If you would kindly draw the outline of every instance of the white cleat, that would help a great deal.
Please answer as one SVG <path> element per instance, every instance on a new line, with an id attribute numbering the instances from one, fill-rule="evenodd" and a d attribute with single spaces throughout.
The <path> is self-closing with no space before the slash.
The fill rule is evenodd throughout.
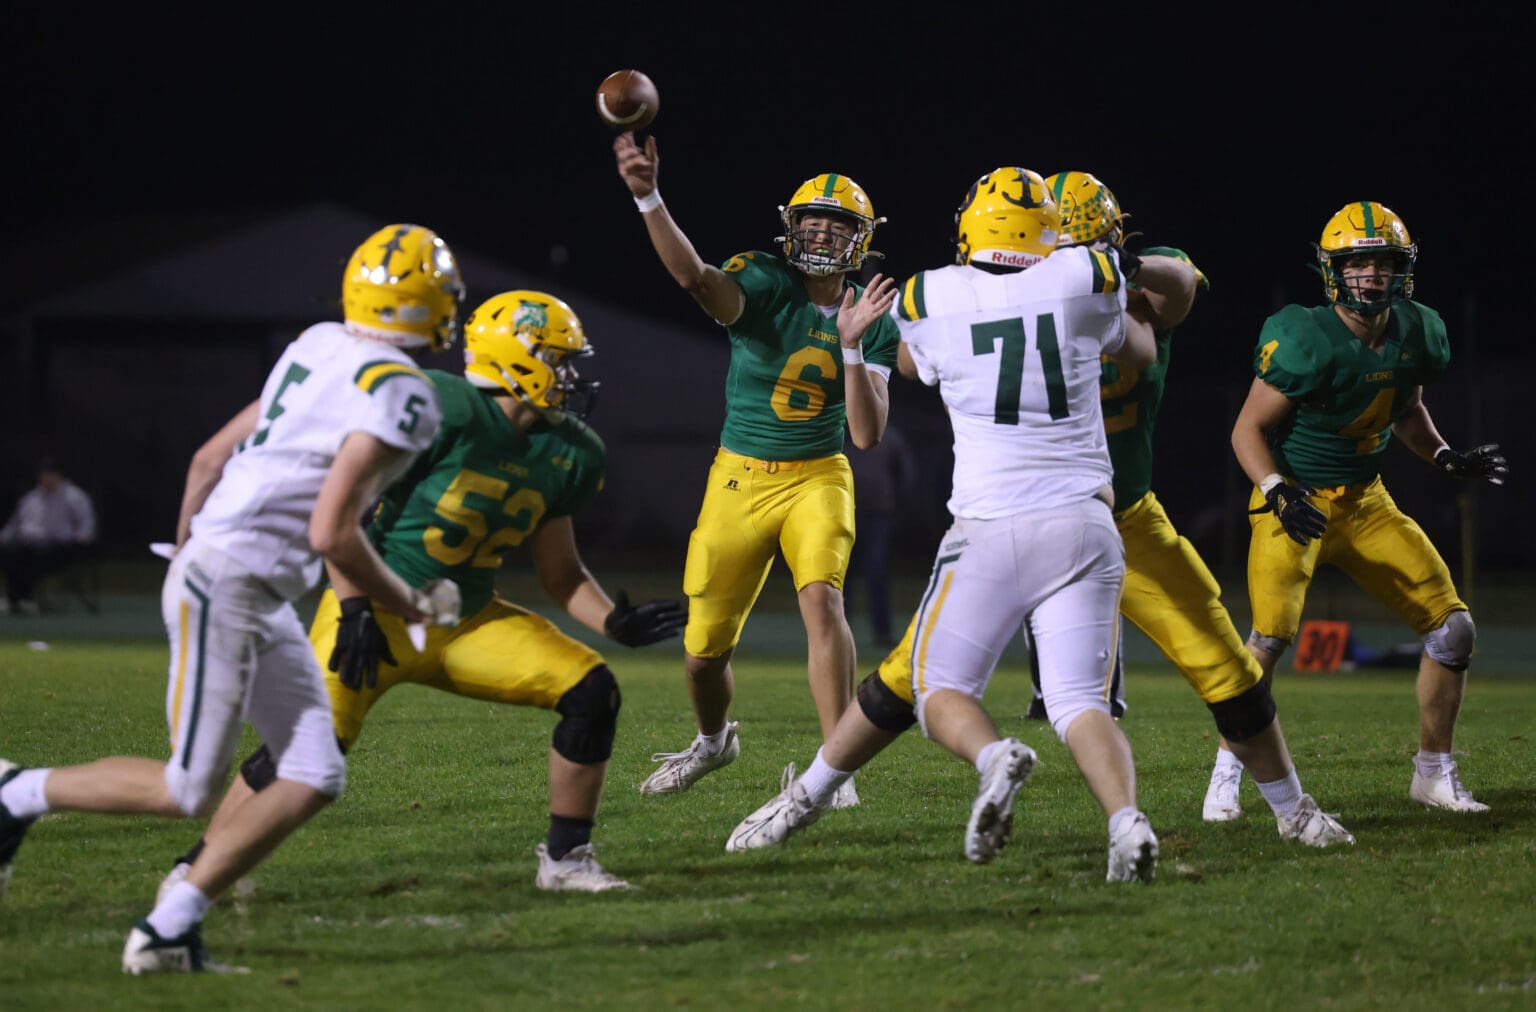
<path id="1" fill-rule="evenodd" d="M 1014 803 L 1020 790 L 1032 773 L 1037 759 L 1036 753 L 1021 742 L 1012 738 L 1003 740 L 1002 747 L 996 749 L 980 774 L 980 784 L 966 830 L 964 848 L 966 857 L 973 863 L 987 864 L 1006 846 L 1012 827 Z"/>
<path id="2" fill-rule="evenodd" d="M 178 861 L 164 877 L 158 887 L 155 900 L 156 906 L 163 902 L 170 891 L 174 886 L 185 879 L 192 865 L 184 861 Z"/>
<path id="3" fill-rule="evenodd" d="M 1107 882 L 1151 882 L 1155 877 L 1159 848 L 1157 839 L 1145 814 L 1138 812 L 1135 816 L 1123 821 L 1118 832 L 1111 835 L 1108 856 Z"/>
<path id="4" fill-rule="evenodd" d="M 656 753 L 650 758 L 660 766 L 640 785 L 640 794 L 650 795 L 682 792 L 707 774 L 731 763 L 739 756 L 740 746 L 736 721 L 726 724 L 727 735 L 725 744 L 718 753 L 705 753 L 697 738 L 687 751 L 673 753 Z"/>
<path id="5" fill-rule="evenodd" d="M 1303 795 L 1295 811 L 1289 815 L 1277 817 L 1279 835 L 1285 840 L 1298 840 L 1308 846 L 1322 848 L 1341 843 L 1355 844 L 1355 838 L 1339 823 L 1334 815 L 1322 812 L 1311 795 Z"/>
<path id="6" fill-rule="evenodd" d="M 738 852 L 782 844 L 797 831 L 815 822 L 824 811 L 815 805 L 797 779 L 795 765 L 791 763 L 784 769 L 780 793 L 746 818 L 733 830 L 725 846 L 726 852 Z M 836 807 L 835 798 L 829 808 Z"/>
<path id="7" fill-rule="evenodd" d="M 1456 763 L 1451 763 L 1433 777 L 1423 777 L 1416 769 L 1409 791 L 1409 798 L 1426 806 L 1461 812 L 1485 812 L 1489 810 L 1489 806 L 1476 800 L 1460 781 Z"/>
<path id="8" fill-rule="evenodd" d="M 140 919 L 127 938 L 122 959 L 122 972 L 134 975 L 153 973 L 193 973 L 197 972 L 246 974 L 250 969 L 221 963 L 211 959 L 200 938 L 200 925 L 196 925 L 178 938 L 168 940 L 160 937 L 146 920 Z"/>
<path id="9" fill-rule="evenodd" d="M 602 869 L 596 860 L 593 845 L 589 843 L 574 848 L 559 860 L 550 857 L 546 844 L 542 843 L 535 848 L 540 862 L 535 882 L 538 888 L 550 891 L 570 891 L 601 892 L 613 890 L 628 890 L 634 888 L 630 883 Z"/>
<path id="10" fill-rule="evenodd" d="M 1239 799 L 1239 790 L 1243 769 L 1239 766 L 1217 765 L 1213 769 L 1203 805 L 1202 815 L 1203 821 L 1211 823 L 1233 821 L 1241 816 L 1242 810 Z"/>
<path id="11" fill-rule="evenodd" d="M 836 789 L 830 802 L 827 807 L 834 810 L 851 808 L 859 805 L 860 800 L 855 787 L 854 780 L 851 776 Z"/>

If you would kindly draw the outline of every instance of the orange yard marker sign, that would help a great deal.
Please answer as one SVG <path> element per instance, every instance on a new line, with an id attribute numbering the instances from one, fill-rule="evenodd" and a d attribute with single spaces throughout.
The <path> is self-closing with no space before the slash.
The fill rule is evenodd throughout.
<path id="1" fill-rule="evenodd" d="M 1341 621 L 1309 620 L 1303 623 L 1299 632 L 1293 666 L 1296 671 L 1336 672 L 1343 660 L 1349 635 L 1349 622 Z"/>

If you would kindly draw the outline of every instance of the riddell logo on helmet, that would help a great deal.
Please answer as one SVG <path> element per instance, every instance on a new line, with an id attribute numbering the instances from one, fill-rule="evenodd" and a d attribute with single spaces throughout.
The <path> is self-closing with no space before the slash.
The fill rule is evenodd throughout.
<path id="1" fill-rule="evenodd" d="M 1388 240 L 1382 237 L 1364 237 L 1353 239 L 1351 245 L 1354 247 L 1380 247 L 1389 245 Z"/>
<path id="2" fill-rule="evenodd" d="M 1027 267 L 1040 262 L 1043 258 L 1038 255 L 996 250 L 987 250 L 980 253 L 977 259 L 987 262 L 1004 266 Z"/>

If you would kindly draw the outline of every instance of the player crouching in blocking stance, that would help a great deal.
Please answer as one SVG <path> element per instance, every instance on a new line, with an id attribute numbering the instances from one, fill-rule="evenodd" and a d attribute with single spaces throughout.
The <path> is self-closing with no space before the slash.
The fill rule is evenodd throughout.
<path id="1" fill-rule="evenodd" d="M 354 251 L 342 283 L 345 324 L 321 323 L 307 329 L 282 353 L 259 397 L 198 450 L 189 471 L 177 529 L 177 549 L 164 584 L 161 608 L 172 646 L 166 706 L 172 752 L 169 762 L 117 756 L 81 766 L 22 770 L 0 762 L 0 874 L 5 873 L 30 822 L 52 810 L 202 818 L 225 784 L 246 716 L 271 749 L 272 787 L 230 811 L 186 874 L 131 931 L 121 959 L 124 972 L 226 970 L 208 958 L 199 927 L 215 898 L 269 854 L 288 835 L 342 792 L 346 765 L 333 734 L 321 672 L 292 604 L 316 583 L 323 560 L 370 598 L 414 623 L 451 624 L 459 618 L 459 591 L 447 580 L 413 585 L 386 567 L 357 524 L 368 505 L 433 441 L 440 419 L 436 394 L 407 352 L 451 343 L 463 290 L 456 263 L 447 246 L 427 228 L 396 224 L 373 235 Z"/>
<path id="2" fill-rule="evenodd" d="M 1423 385 L 1440 377 L 1450 357 L 1444 322 L 1435 310 L 1411 300 L 1417 249 L 1402 219 L 1379 202 L 1363 201 L 1345 206 L 1327 222 L 1317 247 L 1317 267 L 1323 278 L 1327 303 L 1316 307 L 1287 306 L 1265 321 L 1253 356 L 1255 376 L 1230 440 L 1239 464 L 1253 482 L 1248 579 L 1254 626 L 1247 645 L 1269 678 L 1298 629 L 1311 576 L 1321 564 L 1334 564 L 1413 627 L 1426 644 L 1418 671 L 1419 745 L 1408 797 L 1424 805 L 1468 813 L 1488 810 L 1462 785 L 1452 753 L 1453 735 L 1476 637 L 1472 618 L 1439 554 L 1418 525 L 1398 508 L 1380 480 L 1380 460 L 1394 434 L 1412 452 L 1454 476 L 1502 484 L 1509 469 L 1496 443 L 1461 453 L 1451 450 L 1436 429 L 1422 397 Z M 1210 791 L 1228 790 L 1234 797 L 1241 768 L 1223 747 L 1213 770 Z"/>
<path id="3" fill-rule="evenodd" d="M 452 629 L 433 630 L 420 650 L 409 641 L 402 616 L 366 597 L 339 572 L 322 599 L 310 631 L 315 657 L 329 668 L 325 675 L 338 741 L 349 754 L 373 705 L 396 685 L 415 683 L 473 699 L 554 710 L 560 715 L 548 757 L 550 825 L 546 841 L 538 845 L 537 887 L 549 890 L 605 891 L 630 885 L 599 867 L 590 841 L 620 712 L 620 687 L 601 656 L 541 617 L 495 596 L 493 586 L 506 551 L 526 542 L 544 589 L 578 622 L 627 646 L 641 646 L 677 635 L 687 615 L 681 602 L 658 601 L 631 606 L 622 592 L 616 605 L 582 563 L 571 519 L 602 488 L 605 445 L 584 422 L 597 384 L 578 379 L 574 360 L 594 353 L 578 317 L 565 302 L 546 293 L 520 290 L 498 294 L 475 309 L 465 324 L 466 362 L 464 377 L 428 370 L 442 406 L 443 424 L 435 442 L 387 495 L 367 531 L 389 568 L 410 579 L 453 579 L 462 591 L 466 618 Z M 271 758 L 265 747 L 247 761 L 209 830 L 216 832 L 226 810 L 272 782 Z M 172 883 L 198 851 L 195 847 L 166 877 Z"/>
<path id="4" fill-rule="evenodd" d="M 1043 684 L 1054 724 L 1109 821 L 1108 878 L 1114 882 L 1152 879 L 1159 847 L 1147 817 L 1137 808 L 1132 750 L 1110 714 L 1104 690 L 1116 645 L 1117 605 L 1124 574 L 1123 550 L 1111 516 L 1111 472 L 1098 396 L 1100 354 L 1121 354 L 1134 367 L 1152 362 L 1156 349 L 1151 327 L 1125 315 L 1127 274 L 1157 288 L 1159 275 L 1189 274 L 1190 267 L 1172 258 L 1145 266 L 1121 249 L 1056 248 L 1062 225 L 1058 205 L 1036 172 L 1004 166 L 976 180 L 956 213 L 957 266 L 919 273 L 905 283 L 896 306 L 903 370 L 940 389 L 955 433 L 953 494 L 947 506 L 956 519 L 941 544 L 927 591 L 912 625 L 910 689 L 924 733 L 976 767 L 981 779 L 965 835 L 965 856 L 977 863 L 989 862 L 1008 842 L 1015 798 L 1036 762 L 1034 752 L 1016 739 L 1002 740 L 980 700 L 1007 642 L 1028 621 L 1039 651 Z M 797 782 L 790 767 L 782 795 L 737 826 L 726 849 L 739 850 L 776 843 L 819 808 L 829 786 L 857 767 L 833 767 L 826 758 L 870 705 L 904 712 L 899 719 L 911 723 L 911 705 L 877 699 L 868 683 L 806 775 Z M 855 758 L 866 762 L 879 747 Z"/>
<path id="5" fill-rule="evenodd" d="M 620 176 L 636 201 L 656 253 L 675 281 L 725 330 L 731 347 L 725 424 L 685 563 L 684 586 L 690 600 L 685 667 L 698 733 L 685 751 L 652 755 L 658 766 L 639 788 L 646 795 L 678 793 L 739 755 L 738 723 L 727 720 L 735 686 L 731 663 L 742 629 L 779 550 L 791 569 L 807 639 L 807 675 L 824 739 L 852 699 L 856 661 L 853 638 L 844 612 L 842 588 L 854 536 L 853 478 L 843 447 L 846 434 L 861 449 L 878 444 L 886 426 L 889 378 L 899 337 L 888 315 L 895 283 L 876 274 L 865 289 L 845 277 L 862 267 L 878 222 L 865 192 L 846 176 L 826 172 L 802 183 L 779 212 L 785 229 L 779 252 L 745 251 L 718 268 L 706 264 L 671 216 L 657 189 L 658 156 L 654 136 L 642 147 L 626 132 L 613 145 Z M 852 780 L 848 780 L 833 803 L 837 808 L 858 804 Z"/>

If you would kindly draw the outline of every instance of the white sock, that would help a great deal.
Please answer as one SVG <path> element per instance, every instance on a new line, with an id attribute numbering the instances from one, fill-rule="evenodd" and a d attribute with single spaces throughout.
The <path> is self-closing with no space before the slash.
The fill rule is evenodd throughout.
<path id="1" fill-rule="evenodd" d="M 1288 772 L 1287 776 L 1274 782 L 1257 784 L 1259 790 L 1277 817 L 1288 816 L 1295 811 L 1303 794 L 1299 779 L 1293 766 Z"/>
<path id="2" fill-rule="evenodd" d="M 700 730 L 696 740 L 703 746 L 702 750 L 705 754 L 712 755 L 720 754 L 724 747 L 730 730 L 730 725 L 729 722 L 713 735 L 707 735 Z"/>
<path id="3" fill-rule="evenodd" d="M 1416 754 L 1414 759 L 1417 771 L 1422 776 L 1428 778 L 1436 777 L 1453 765 L 1451 753 L 1437 753 L 1420 750 Z"/>
<path id="4" fill-rule="evenodd" d="M 1241 770 L 1245 769 L 1244 765 L 1233 752 L 1225 749 L 1218 749 L 1215 765 L 1213 771 L 1234 768 Z"/>
<path id="5" fill-rule="evenodd" d="M 826 762 L 823 757 L 823 749 L 819 749 L 816 757 L 811 765 L 799 778 L 799 782 L 813 804 L 819 807 L 825 807 L 841 785 L 853 776 L 853 772 L 838 770 Z"/>
<path id="6" fill-rule="evenodd" d="M 43 788 L 47 777 L 51 772 L 51 768 L 30 768 L 22 771 L 0 788 L 0 802 L 13 817 L 20 819 L 36 818 L 50 811 Z"/>
<path id="7" fill-rule="evenodd" d="M 1007 742 L 1004 740 L 998 740 L 985 746 L 979 751 L 975 762 L 975 766 L 979 773 L 984 771 L 988 762 L 997 748 L 1006 746 Z"/>
<path id="8" fill-rule="evenodd" d="M 161 938 L 169 940 L 179 937 L 201 922 L 211 907 L 213 902 L 198 887 L 184 880 L 174 885 L 146 919 L 150 925 Z"/>
<path id="9" fill-rule="evenodd" d="M 1134 807 L 1128 806 L 1117 811 L 1110 816 L 1108 825 L 1110 837 L 1114 836 L 1120 824 L 1125 820 L 1140 814 L 1138 809 Z"/>

